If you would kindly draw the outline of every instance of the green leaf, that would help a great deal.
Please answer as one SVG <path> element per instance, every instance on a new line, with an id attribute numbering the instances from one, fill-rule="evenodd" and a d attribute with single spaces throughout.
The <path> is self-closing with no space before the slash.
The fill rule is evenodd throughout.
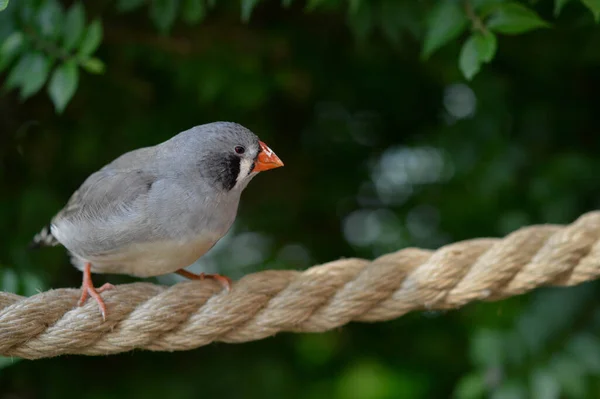
<path id="1" fill-rule="evenodd" d="M 557 17 L 559 16 L 563 8 L 570 0 L 555 0 L 554 5 L 554 16 Z"/>
<path id="2" fill-rule="evenodd" d="M 542 19 L 532 10 L 518 3 L 508 3 L 504 4 L 500 4 L 491 15 L 486 25 L 491 30 L 499 33 L 508 34 L 519 34 L 540 28 L 548 27 L 551 25 Z"/>
<path id="3" fill-rule="evenodd" d="M 459 56 L 459 67 L 466 79 L 471 80 L 479 71 L 482 64 L 490 62 L 495 55 L 497 48 L 497 41 L 495 35 L 490 32 L 483 33 L 479 32 L 475 32 L 464 43 Z"/>
<path id="4" fill-rule="evenodd" d="M 13 68 L 7 78 L 6 85 L 9 88 L 21 87 L 20 95 L 23 100 L 38 92 L 44 84 L 46 82 L 51 64 L 50 60 L 43 54 L 39 52 L 32 52 L 24 54 Z"/>
<path id="5" fill-rule="evenodd" d="M 24 37 L 22 33 L 18 31 L 16 31 L 6 38 L 2 44 L 0 48 L 0 71 L 4 70 L 15 58 L 16 56 L 20 54 L 24 47 Z"/>
<path id="6" fill-rule="evenodd" d="M 78 51 L 78 55 L 83 58 L 88 57 L 95 52 L 101 42 L 103 34 L 102 26 L 99 20 L 94 20 L 87 29 L 81 43 L 80 47 Z"/>
<path id="7" fill-rule="evenodd" d="M 293 0 L 282 0 L 282 6 L 286 8 L 290 7 L 291 5 Z"/>
<path id="8" fill-rule="evenodd" d="M 85 12 L 81 3 L 77 2 L 69 10 L 67 14 L 63 33 L 64 45 L 64 50 L 69 51 L 76 47 L 81 41 L 85 26 Z"/>
<path id="9" fill-rule="evenodd" d="M 56 38 L 60 35 L 63 24 L 63 11 L 61 5 L 55 0 L 47 0 L 43 2 L 37 14 L 37 22 L 39 26 L 40 33 L 44 36 L 52 39 Z"/>
<path id="10" fill-rule="evenodd" d="M 460 3 L 454 0 L 445 0 L 437 2 L 430 14 L 427 24 L 427 30 L 425 36 L 421 57 L 425 59 L 429 58 L 435 51 L 464 32 L 467 26 L 467 18 L 461 7 Z"/>
<path id="11" fill-rule="evenodd" d="M 584 5 L 591 11 L 594 17 L 594 20 L 598 23 L 600 20 L 600 0 L 581 0 Z"/>
<path id="12" fill-rule="evenodd" d="M 57 113 L 62 113 L 66 106 L 74 95 L 77 88 L 78 80 L 78 70 L 76 62 L 72 60 L 59 65 L 54 71 L 50 79 L 48 89 L 48 93 L 56 109 Z"/>
<path id="13" fill-rule="evenodd" d="M 150 7 L 150 18 L 154 23 L 161 33 L 166 34 L 172 26 L 176 18 L 179 1 L 175 0 L 152 0 Z"/>
<path id="14" fill-rule="evenodd" d="M 464 43 L 460 52 L 459 59 L 459 67 L 463 74 L 467 80 L 471 80 L 477 73 L 480 69 L 481 63 L 478 51 L 476 42 L 475 35 L 471 35 Z"/>
<path id="15" fill-rule="evenodd" d="M 497 50 L 497 40 L 495 35 L 491 32 L 487 31 L 488 32 L 482 33 L 478 32 L 474 34 L 475 44 L 479 58 L 481 62 L 487 63 L 491 62 L 495 55 Z"/>
<path id="16" fill-rule="evenodd" d="M 105 65 L 104 64 L 100 59 L 96 58 L 90 58 L 82 62 L 81 66 L 88 72 L 94 74 L 100 74 L 104 73 L 105 69 Z"/>
<path id="17" fill-rule="evenodd" d="M 253 10 L 257 4 L 259 0 L 242 0 L 241 5 L 241 18 L 243 22 L 248 22 L 250 19 Z"/>
<path id="18" fill-rule="evenodd" d="M 206 13 L 205 5 L 203 0 L 184 0 L 182 16 L 183 20 L 189 24 L 195 24 L 201 21 L 205 17 Z"/>
<path id="19" fill-rule="evenodd" d="M 9 0 L 0 0 L 0 11 L 4 11 L 8 6 Z"/>
<path id="20" fill-rule="evenodd" d="M 145 2 L 145 0 L 118 0 L 116 7 L 119 12 L 127 12 L 132 11 L 142 6 Z"/>

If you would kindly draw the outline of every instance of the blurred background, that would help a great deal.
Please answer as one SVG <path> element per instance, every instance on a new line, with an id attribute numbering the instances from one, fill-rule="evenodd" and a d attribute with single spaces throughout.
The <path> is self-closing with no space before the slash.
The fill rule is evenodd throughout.
<path id="1" fill-rule="evenodd" d="M 0 0 L 0 79 L 4 87 L 0 99 L 0 290 L 28 295 L 51 288 L 80 286 L 82 274 L 71 266 L 62 247 L 29 253 L 27 242 L 59 210 L 86 176 L 125 151 L 161 142 L 194 125 L 220 120 L 235 121 L 255 131 L 285 162 L 286 167 L 255 178 L 244 193 L 238 219 L 232 231 L 190 270 L 225 273 L 233 278 L 264 269 L 302 269 L 342 257 L 372 257 L 411 246 L 433 249 L 461 239 L 502 236 L 522 226 L 539 223 L 568 223 L 600 205 L 599 154 L 600 31 L 596 24 L 600 5 L 592 1 L 464 1 L 326 0 L 297 1 L 125 0 L 78 3 L 52 0 Z M 324 398 L 347 399 L 430 398 L 600 398 L 600 288 L 595 282 L 572 288 L 547 288 L 496 303 L 473 303 L 457 311 L 415 313 L 387 323 L 349 325 L 324 334 L 286 334 L 246 344 L 216 344 L 183 353 L 134 352 L 106 357 L 69 356 L 35 361 L 0 358 L 0 398 L 198 398 Z M 96 275 L 95 285 L 135 281 L 125 276 Z M 167 285 L 177 282 L 176 276 L 148 280 Z"/>

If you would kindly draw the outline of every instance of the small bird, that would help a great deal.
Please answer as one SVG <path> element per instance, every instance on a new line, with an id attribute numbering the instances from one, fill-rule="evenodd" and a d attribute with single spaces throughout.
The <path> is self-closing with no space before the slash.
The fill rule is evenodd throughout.
<path id="1" fill-rule="evenodd" d="M 214 122 L 191 128 L 158 145 L 137 149 L 122 155 L 88 177 L 71 197 L 65 207 L 54 216 L 49 224 L 34 237 L 31 247 L 63 245 L 68 251 L 73 265 L 83 272 L 82 294 L 78 305 L 83 305 L 89 295 L 95 299 L 105 321 L 107 312 L 101 293 L 114 287 L 108 283 L 97 289 L 92 284 L 91 273 L 127 274 L 138 277 L 151 277 L 174 272 L 191 279 L 214 278 L 230 289 L 231 279 L 217 274 L 194 274 L 184 269 L 202 256 L 226 234 L 235 220 L 242 191 L 259 172 L 281 167 L 283 163 L 275 153 L 251 131 L 241 125 L 230 122 Z"/>

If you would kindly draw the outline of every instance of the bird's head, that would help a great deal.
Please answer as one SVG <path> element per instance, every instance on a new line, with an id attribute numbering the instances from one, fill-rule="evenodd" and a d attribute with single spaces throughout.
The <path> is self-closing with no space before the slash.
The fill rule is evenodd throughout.
<path id="1" fill-rule="evenodd" d="M 260 172 L 265 171 L 283 166 L 283 163 L 275 153 L 250 130 L 238 124 L 229 122 L 216 122 L 198 126 L 181 133 L 172 139 L 182 157 L 188 154 L 188 159 L 193 159 L 193 165 L 186 165 L 199 174 L 210 185 L 225 191 L 238 190 L 243 190 L 254 176 Z"/>

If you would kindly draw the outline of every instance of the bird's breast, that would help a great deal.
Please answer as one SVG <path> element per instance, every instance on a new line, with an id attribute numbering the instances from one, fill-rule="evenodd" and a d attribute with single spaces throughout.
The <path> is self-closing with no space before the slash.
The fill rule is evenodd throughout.
<path id="1" fill-rule="evenodd" d="M 132 244 L 115 252 L 93 256 L 87 259 L 76 256 L 81 263 L 90 262 L 92 266 L 92 273 L 125 274 L 140 277 L 151 277 L 171 273 L 192 264 L 212 248 L 220 237 L 205 234 L 189 240 L 180 241 L 165 240 Z M 75 264 L 79 269 L 83 265 Z"/>

